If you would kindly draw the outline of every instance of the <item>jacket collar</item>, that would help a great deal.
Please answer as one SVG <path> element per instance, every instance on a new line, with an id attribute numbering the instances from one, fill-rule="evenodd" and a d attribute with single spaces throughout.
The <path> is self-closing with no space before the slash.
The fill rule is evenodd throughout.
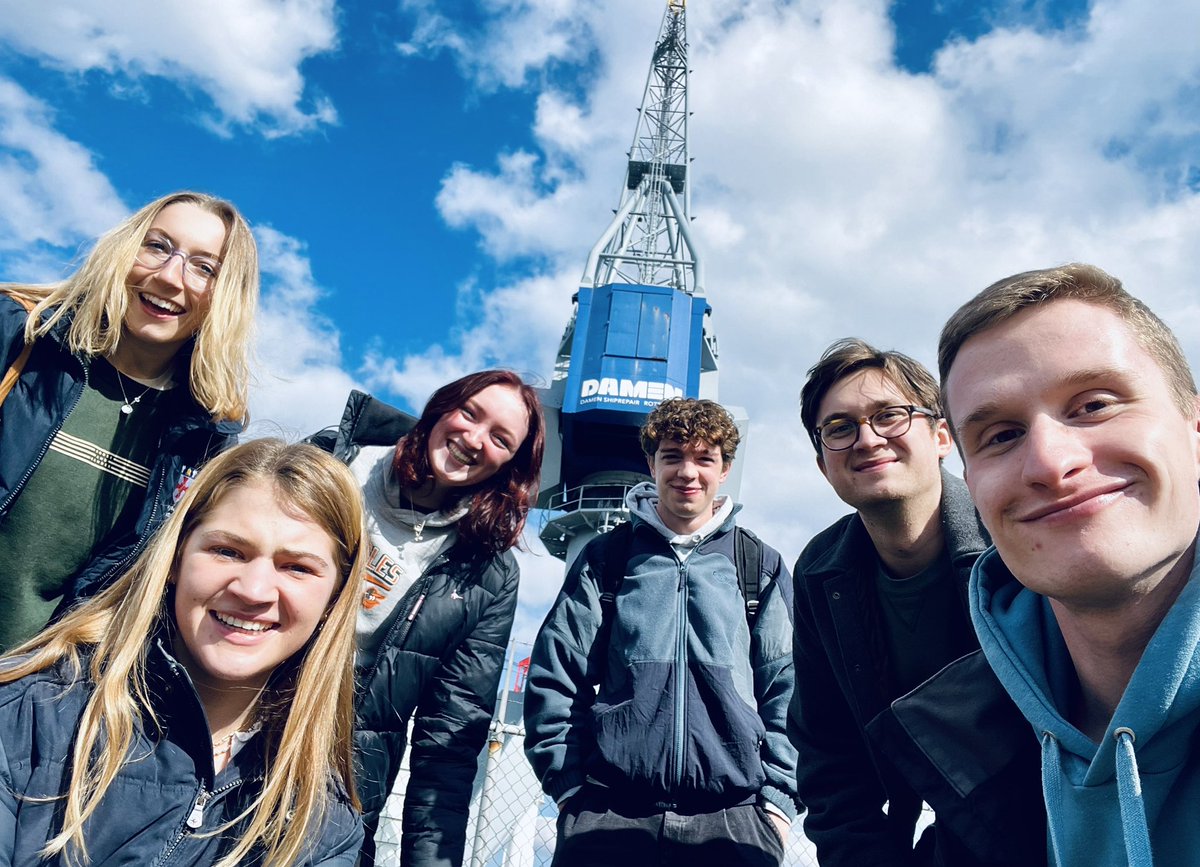
<path id="1" fill-rule="evenodd" d="M 952 565 L 965 583 L 976 557 L 990 545 L 990 539 L 977 514 L 964 481 L 943 469 L 941 470 L 942 484 L 940 507 L 945 546 L 950 556 Z M 856 513 L 851 515 L 837 541 L 809 569 L 810 574 L 856 572 L 877 560 L 873 542 L 860 516 Z"/>
<path id="2" fill-rule="evenodd" d="M 355 457 L 361 447 L 373 445 L 394 445 L 418 423 L 416 418 L 366 393 L 355 390 L 350 394 L 338 427 L 333 452 L 338 458 L 348 463 Z"/>
<path id="3" fill-rule="evenodd" d="M 147 651 L 146 670 L 147 686 L 162 735 L 188 754 L 194 764 L 197 775 L 203 778 L 211 789 L 215 776 L 212 755 L 212 738 L 203 706 L 190 674 L 181 662 L 175 658 L 172 647 L 174 627 L 169 617 L 168 622 L 151 641 Z M 227 777 L 231 780 L 262 775 L 262 759 L 263 739 L 266 735 L 265 728 L 236 754 L 220 775 L 224 785 Z M 154 725 L 147 719 L 146 726 Z"/>
<path id="4" fill-rule="evenodd" d="M 941 519 L 946 541 L 946 546 L 955 569 L 969 571 L 979 554 L 991 545 L 990 536 L 979 517 L 964 481 L 958 477 L 950 474 L 943 467 L 942 474 Z"/>

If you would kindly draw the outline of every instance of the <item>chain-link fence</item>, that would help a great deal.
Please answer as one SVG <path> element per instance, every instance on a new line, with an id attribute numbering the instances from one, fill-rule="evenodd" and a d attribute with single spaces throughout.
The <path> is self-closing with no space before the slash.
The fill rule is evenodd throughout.
<path id="1" fill-rule="evenodd" d="M 528 647 L 513 643 L 496 716 L 492 724 L 488 742 L 480 757 L 468 822 L 464 867 L 544 867 L 550 863 L 554 851 L 557 808 L 543 793 L 524 755 L 524 730 L 522 720 L 524 669 L 521 661 L 528 659 Z M 399 867 L 399 841 L 403 794 L 408 775 L 406 763 L 385 810 L 377 838 L 377 863 L 382 867 Z M 787 867 L 816 867 L 815 849 L 802 835 L 801 823 L 798 819 L 793 825 L 783 864 Z"/>

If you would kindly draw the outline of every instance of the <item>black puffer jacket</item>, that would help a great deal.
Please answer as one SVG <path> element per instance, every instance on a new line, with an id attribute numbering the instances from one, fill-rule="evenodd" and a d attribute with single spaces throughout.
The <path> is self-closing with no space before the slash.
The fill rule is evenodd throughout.
<path id="1" fill-rule="evenodd" d="M 48 334 L 36 341 L 16 384 L 0 408 L 0 522 L 48 450 L 53 439 L 79 401 L 88 380 L 91 358 L 70 352 L 65 342 L 71 322 L 65 316 Z M 174 421 L 162 437 L 135 530 L 117 539 L 104 550 L 94 551 L 92 559 L 67 590 L 63 605 L 78 597 L 94 595 L 128 568 L 154 530 L 166 520 L 196 470 L 214 455 L 235 443 L 242 425 L 228 421 L 214 422 L 197 403 L 188 401 L 189 410 Z M 0 292 L 0 375 L 7 371 L 24 346 L 23 333 L 28 315 L 22 306 Z"/>
<path id="2" fill-rule="evenodd" d="M 86 828 L 87 863 L 96 867 L 150 864 L 173 867 L 212 865 L 228 852 L 241 824 L 219 836 L 213 833 L 251 806 L 261 790 L 263 775 L 262 734 L 249 741 L 224 770 L 214 776 L 211 737 L 199 699 L 185 669 L 170 656 L 161 643 L 155 642 L 148 654 L 148 684 L 161 731 L 146 721 L 129 749 L 130 761 L 122 767 Z M 44 861 L 37 854 L 50 837 L 62 830 L 60 797 L 67 787 L 71 752 L 92 684 L 71 677 L 68 664 L 64 663 L 0 687 L 0 865 L 64 865 L 63 855 Z M 331 777 L 329 807 L 298 867 L 353 867 L 362 837 L 361 823 L 340 786 Z M 248 866 L 261 864 L 261 851 L 241 862 Z"/>
<path id="3" fill-rule="evenodd" d="M 405 867 L 459 866 L 463 858 L 467 814 L 477 763 L 495 707 L 500 674 L 515 612 L 519 572 L 511 552 L 480 558 L 469 557 L 461 543 L 442 553 L 404 596 L 374 662 L 358 670 L 358 788 L 363 804 L 368 837 L 362 864 L 374 864 L 373 836 L 380 812 L 396 778 L 407 743 L 406 734 L 410 716 L 414 721 L 409 781 L 405 792 L 401 857 Z M 416 423 L 412 418 L 364 393 L 352 392 L 339 427 L 315 435 L 311 440 L 349 464 L 363 446 L 392 445 Z"/>

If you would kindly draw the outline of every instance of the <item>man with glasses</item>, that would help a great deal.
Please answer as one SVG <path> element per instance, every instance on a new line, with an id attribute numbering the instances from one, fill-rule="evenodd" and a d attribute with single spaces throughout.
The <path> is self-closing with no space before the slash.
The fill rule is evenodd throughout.
<path id="1" fill-rule="evenodd" d="M 966 588 L 971 566 L 988 543 L 962 481 L 942 471 L 941 463 L 952 447 L 951 432 L 943 416 L 938 385 L 928 370 L 910 357 L 851 338 L 834 342 L 810 370 L 801 394 L 801 419 L 817 452 L 817 465 L 841 499 L 856 510 L 815 536 L 795 565 L 795 687 L 789 718 L 789 734 L 798 748 L 798 793 L 806 806 L 805 833 L 816 846 L 821 867 L 915 865 L 934 847 L 932 834 L 914 851 L 914 837 L 923 797 L 869 740 L 866 726 L 898 697 L 904 695 L 950 662 L 979 647 L 968 616 Z"/>

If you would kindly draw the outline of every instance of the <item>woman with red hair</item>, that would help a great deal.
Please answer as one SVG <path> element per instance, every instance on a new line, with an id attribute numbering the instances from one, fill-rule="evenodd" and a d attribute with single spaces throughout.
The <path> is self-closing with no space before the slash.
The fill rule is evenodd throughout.
<path id="1" fill-rule="evenodd" d="M 352 392 L 340 425 L 311 439 L 346 462 L 361 483 L 367 507 L 370 550 L 360 601 L 356 666 L 358 682 L 357 782 L 368 832 L 360 864 L 374 864 L 374 831 L 406 750 L 409 719 L 414 723 L 400 846 L 405 867 L 461 864 L 472 784 L 495 705 L 500 673 L 516 607 L 519 568 L 510 550 L 518 544 L 528 511 L 535 501 L 544 444 L 544 423 L 536 392 L 510 370 L 488 370 L 467 375 L 436 390 L 417 421 L 365 394 Z"/>

